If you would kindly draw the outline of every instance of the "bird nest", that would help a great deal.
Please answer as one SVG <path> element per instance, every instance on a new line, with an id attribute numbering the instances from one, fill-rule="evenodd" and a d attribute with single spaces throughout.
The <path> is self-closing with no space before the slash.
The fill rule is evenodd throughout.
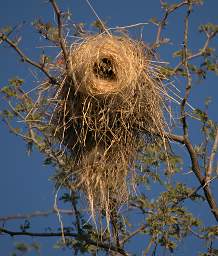
<path id="1" fill-rule="evenodd" d="M 70 75 L 63 71 L 60 77 L 60 82 L 57 86 L 46 82 L 46 97 L 49 98 L 46 113 L 46 118 L 51 126 L 53 139 L 62 146 L 64 152 L 69 152 L 72 160 L 70 188 L 74 190 L 79 189 L 85 193 L 92 213 L 104 211 L 109 220 L 112 208 L 127 202 L 134 184 L 135 162 L 137 155 L 147 144 L 154 143 L 157 137 L 162 137 L 165 126 L 163 115 L 164 90 L 161 81 L 160 73 L 152 65 L 152 56 L 146 46 L 140 42 L 132 40 L 128 37 L 111 36 L 102 34 L 85 38 L 81 43 L 72 45 L 70 56 L 71 66 Z M 60 64 L 56 64 L 58 69 Z"/>

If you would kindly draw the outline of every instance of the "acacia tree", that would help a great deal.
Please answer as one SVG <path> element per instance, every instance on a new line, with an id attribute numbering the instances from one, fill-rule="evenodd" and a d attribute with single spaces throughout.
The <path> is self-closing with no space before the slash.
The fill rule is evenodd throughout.
<path id="1" fill-rule="evenodd" d="M 114 211 L 110 220 L 111 232 L 106 229 L 102 231 L 102 227 L 89 220 L 89 214 L 84 211 L 83 199 L 79 191 L 71 191 L 61 190 L 62 186 L 69 187 L 65 179 L 61 176 L 63 172 L 69 170 L 70 160 L 52 147 L 47 132 L 38 127 L 33 127 L 31 122 L 26 118 L 34 104 L 34 95 L 25 92 L 23 88 L 25 82 L 19 78 L 9 79 L 9 84 L 1 89 L 2 96 L 8 103 L 8 108 L 1 111 L 2 120 L 11 132 L 21 137 L 27 144 L 30 152 L 33 148 L 45 155 L 45 163 L 54 166 L 57 174 L 54 179 L 57 185 L 57 190 L 54 208 L 51 212 L 37 212 L 25 215 L 4 216 L 0 218 L 4 223 L 0 229 L 0 236 L 25 236 L 50 238 L 57 237 L 56 247 L 67 248 L 73 251 L 73 255 L 83 254 L 98 255 L 132 255 L 136 252 L 133 244 L 134 239 L 144 239 L 141 249 L 143 255 L 159 255 L 166 250 L 173 253 L 182 240 L 194 235 L 200 242 L 205 241 L 205 250 L 198 255 L 217 255 L 218 251 L 215 243 L 218 233 L 218 228 L 216 224 L 218 220 L 217 194 L 216 187 L 218 172 L 217 162 L 218 130 L 217 123 L 211 119 L 208 113 L 210 100 L 205 100 L 205 109 L 196 109 L 190 105 L 189 100 L 196 78 L 200 81 L 205 79 L 212 73 L 217 74 L 218 70 L 217 59 L 215 49 L 210 47 L 211 41 L 215 39 L 218 32 L 218 25 L 212 24 L 201 24 L 199 31 L 205 39 L 201 49 L 192 51 L 190 47 L 192 39 L 189 35 L 190 17 L 194 8 L 203 2 L 199 0 L 184 0 L 174 4 L 169 4 L 164 1 L 159 1 L 164 15 L 158 19 L 154 18 L 149 21 L 150 25 L 156 27 L 155 40 L 149 46 L 151 52 L 157 52 L 161 54 L 161 46 L 170 47 L 170 39 L 163 37 L 163 30 L 167 28 L 167 20 L 179 9 L 185 10 L 184 23 L 180 24 L 183 35 L 183 41 L 180 49 L 171 54 L 177 58 L 176 64 L 168 64 L 160 62 L 161 73 L 170 81 L 179 79 L 182 83 L 181 95 L 172 96 L 172 101 L 176 101 L 174 106 L 177 117 L 173 122 L 170 132 L 165 132 L 164 136 L 168 142 L 167 148 L 162 145 L 150 145 L 139 155 L 140 165 L 137 174 L 137 185 L 139 192 L 131 196 L 128 203 L 119 210 Z M 111 29 L 97 17 L 93 31 L 87 31 L 82 24 L 73 24 L 69 22 L 70 13 L 62 11 L 55 0 L 50 0 L 49 2 L 55 13 L 57 24 L 45 23 L 40 19 L 34 22 L 33 26 L 41 36 L 51 44 L 59 48 L 62 57 L 55 60 L 65 67 L 66 71 L 70 71 L 69 56 L 69 44 L 67 35 L 71 27 L 75 36 L 82 37 L 91 33 L 105 33 Z M 55 62 L 43 52 L 39 61 L 32 60 L 19 46 L 19 37 L 17 37 L 17 27 L 13 28 L 7 27 L 0 30 L 0 46 L 8 45 L 16 52 L 19 58 L 43 74 L 54 86 L 58 84 L 58 79 L 51 71 L 50 66 Z M 45 231 L 37 232 L 31 229 L 31 217 L 46 216 L 53 213 L 57 215 L 60 222 L 56 232 Z M 206 226 L 204 219 L 200 220 L 196 216 L 196 212 L 188 210 L 187 206 L 194 201 L 198 202 L 203 200 L 210 210 L 207 215 L 215 225 Z M 25 219 L 19 230 L 8 229 L 6 224 L 13 219 Z M 181 176 L 189 169 L 189 179 L 194 179 L 198 182 L 196 186 L 188 186 Z M 124 27 L 117 27 L 116 30 L 127 34 L 129 29 L 144 25 L 140 23 Z M 69 210 L 58 209 L 57 200 L 59 196 L 62 201 L 71 205 Z M 27 252 L 31 246 L 26 244 L 18 244 L 14 256 L 19 251 L 23 253 Z M 192 143 L 193 139 L 190 135 L 193 127 L 197 127 L 199 136 L 197 143 Z M 64 226 L 62 220 L 65 214 L 69 215 L 73 224 L 69 226 Z M 156 189 L 158 193 L 153 198 L 148 192 L 148 188 Z M 35 122 L 39 117 L 31 113 L 30 119 Z M 24 126 L 17 127 L 16 120 L 21 120 Z M 32 248 L 38 249 L 38 244 L 33 244 Z M 35 133 L 35 128 L 39 129 L 41 134 Z M 105 216 L 102 212 L 102 224 L 105 220 Z M 186 151 L 185 155 L 181 152 L 181 147 Z M 137 215 L 137 222 L 133 219 Z"/>

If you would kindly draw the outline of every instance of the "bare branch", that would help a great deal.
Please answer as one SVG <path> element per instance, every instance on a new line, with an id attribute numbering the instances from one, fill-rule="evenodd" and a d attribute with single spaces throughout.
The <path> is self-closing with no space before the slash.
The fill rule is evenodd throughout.
<path id="1" fill-rule="evenodd" d="M 213 183 L 211 182 L 218 178 L 218 175 L 215 176 L 207 180 L 204 185 L 203 188 L 206 186 L 208 186 L 208 184 Z"/>
<path id="2" fill-rule="evenodd" d="M 150 23 L 144 22 L 140 22 L 142 23 L 138 23 L 124 26 L 118 26 L 111 28 L 106 29 L 109 31 L 112 30 L 119 30 L 133 28 L 140 26 L 148 25 Z"/>
<path id="3" fill-rule="evenodd" d="M 56 79 L 50 75 L 50 74 L 43 64 L 39 64 L 39 63 L 32 60 L 24 54 L 21 50 L 17 45 L 16 43 L 15 43 L 7 37 L 8 36 L 0 32 L 0 39 L 5 42 L 13 48 L 21 58 L 22 61 L 25 62 L 26 62 L 42 71 L 49 79 L 52 83 L 57 83 Z"/>

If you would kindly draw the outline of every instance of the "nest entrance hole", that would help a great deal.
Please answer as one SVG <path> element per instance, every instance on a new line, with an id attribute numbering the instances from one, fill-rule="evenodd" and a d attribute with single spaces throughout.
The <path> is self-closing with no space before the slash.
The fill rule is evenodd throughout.
<path id="1" fill-rule="evenodd" d="M 114 66 L 111 59 L 105 57 L 105 58 L 100 59 L 100 61 L 99 62 L 94 64 L 93 70 L 96 77 L 100 79 L 111 81 L 116 81 L 116 76 Z"/>

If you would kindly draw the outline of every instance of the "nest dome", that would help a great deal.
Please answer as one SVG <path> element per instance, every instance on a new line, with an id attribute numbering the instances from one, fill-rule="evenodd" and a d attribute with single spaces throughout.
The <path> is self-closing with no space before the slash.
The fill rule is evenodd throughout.
<path id="1" fill-rule="evenodd" d="M 72 63 L 72 70 L 76 80 L 75 87 L 81 92 L 94 95 L 105 94 L 110 94 L 122 92 L 136 85 L 141 79 L 146 63 L 140 43 L 133 41 L 126 37 L 120 37 L 104 35 L 99 35 L 92 37 L 88 37 L 82 44 L 74 46 L 72 49 L 71 59 Z"/>

